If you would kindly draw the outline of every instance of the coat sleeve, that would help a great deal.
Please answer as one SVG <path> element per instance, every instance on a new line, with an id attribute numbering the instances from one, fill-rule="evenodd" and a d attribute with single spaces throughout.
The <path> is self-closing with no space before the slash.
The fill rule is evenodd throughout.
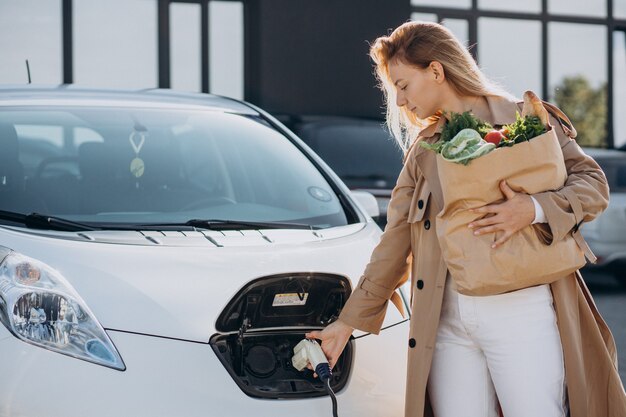
<path id="1" fill-rule="evenodd" d="M 379 333 L 385 316 L 388 302 L 397 287 L 408 272 L 410 264 L 409 257 L 411 250 L 410 225 L 407 221 L 417 176 L 417 165 L 414 160 L 414 153 L 418 146 L 412 146 L 391 195 L 387 213 L 387 224 L 379 242 L 373 251 L 369 262 L 356 287 L 348 299 L 340 314 L 339 319 L 354 328 L 375 334 Z"/>
<path id="2" fill-rule="evenodd" d="M 605 175 L 597 163 L 589 156 L 585 154 L 575 140 L 566 135 L 557 119 L 551 113 L 550 122 L 556 131 L 562 150 L 568 175 L 565 185 L 559 190 L 539 193 L 533 195 L 544 211 L 548 223 L 541 225 L 551 238 L 547 239 L 552 243 L 560 241 L 573 229 L 577 230 L 582 223 L 590 221 L 597 217 L 608 206 L 609 196 L 609 189 Z"/>

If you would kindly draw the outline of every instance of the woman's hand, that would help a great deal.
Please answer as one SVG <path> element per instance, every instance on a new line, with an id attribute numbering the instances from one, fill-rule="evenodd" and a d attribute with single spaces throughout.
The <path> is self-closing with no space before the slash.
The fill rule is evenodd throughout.
<path id="1" fill-rule="evenodd" d="M 323 351 L 329 362 L 330 369 L 333 369 L 338 359 L 342 353 L 354 329 L 340 320 L 336 320 L 321 331 L 313 331 L 305 334 L 306 339 L 319 339 L 322 341 L 321 346 Z M 308 368 L 312 369 L 309 363 Z"/>
<path id="2" fill-rule="evenodd" d="M 474 235 L 481 235 L 487 233 L 503 232 L 503 234 L 491 247 L 496 248 L 505 242 L 516 232 L 531 224 L 534 220 L 535 216 L 535 208 L 531 198 L 528 194 L 514 192 L 503 179 L 500 183 L 500 187 L 506 198 L 505 202 L 498 204 L 491 204 L 475 209 L 469 211 L 480 214 L 492 214 L 489 216 L 468 224 L 469 229 L 474 229 Z"/>

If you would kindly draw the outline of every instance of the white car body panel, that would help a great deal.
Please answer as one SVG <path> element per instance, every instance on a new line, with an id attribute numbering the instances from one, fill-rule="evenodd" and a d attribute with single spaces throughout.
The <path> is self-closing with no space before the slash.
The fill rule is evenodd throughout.
<path id="1" fill-rule="evenodd" d="M 372 222 L 318 231 L 296 230 L 239 231 L 209 232 L 213 240 L 223 247 L 218 247 L 199 232 L 191 236 L 185 236 L 179 232 L 169 232 L 169 237 L 157 232 L 116 231 L 112 232 L 80 232 L 97 240 L 91 241 L 70 232 L 19 231 L 15 228 L 0 227 L 0 244 L 16 251 L 44 262 L 60 272 L 81 296 L 105 329 L 112 329 L 200 342 L 206 342 L 215 331 L 215 320 L 226 304 L 247 282 L 260 277 L 284 273 L 307 272 L 324 272 L 342 275 L 352 279 L 352 286 L 356 284 L 380 235 L 380 229 Z M 392 324 L 404 319 L 393 306 L 387 315 L 385 325 Z M 162 244 L 155 244 L 142 235 L 154 236 Z"/>
<path id="2" fill-rule="evenodd" d="M 125 361 L 127 369 L 121 372 L 62 355 L 21 342 L 0 325 L 0 349 L 4 358 L 23 358 L 24 360 L 0 360 L 0 417 L 44 416 L 49 417 L 158 417 L 255 416 L 259 417 L 296 416 L 326 417 L 332 415 L 331 402 L 327 396 L 308 399 L 272 400 L 251 398 L 242 393 L 207 343 L 195 343 L 112 331 L 108 333 Z M 397 343 L 408 339 L 408 321 L 384 331 L 385 337 L 368 336 L 356 339 L 354 364 L 349 382 L 337 396 L 339 416 L 346 417 L 378 416 L 383 417 L 403 415 L 406 360 L 406 343 Z"/>

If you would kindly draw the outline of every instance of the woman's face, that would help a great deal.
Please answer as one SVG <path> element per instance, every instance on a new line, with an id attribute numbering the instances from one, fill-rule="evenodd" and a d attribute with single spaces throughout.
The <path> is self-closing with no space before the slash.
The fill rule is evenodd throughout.
<path id="1" fill-rule="evenodd" d="M 393 60 L 387 65 L 392 82 L 396 88 L 397 96 L 396 102 L 399 107 L 405 107 L 407 111 L 412 112 L 420 119 L 425 119 L 435 114 L 440 108 L 442 72 L 442 69 L 437 70 L 437 65 L 432 64 L 424 70 L 404 63 L 399 60 Z"/>

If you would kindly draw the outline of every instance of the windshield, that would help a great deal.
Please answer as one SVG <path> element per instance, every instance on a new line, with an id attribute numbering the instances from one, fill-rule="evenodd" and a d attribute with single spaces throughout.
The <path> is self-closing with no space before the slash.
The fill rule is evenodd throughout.
<path id="1" fill-rule="evenodd" d="M 296 223 L 320 227 L 329 227 L 347 224 L 347 218 L 335 192 L 317 169 L 296 146 L 260 118 L 207 110 L 149 109 L 102 107 L 0 108 L 0 210 L 27 214 L 36 212 L 88 224 L 158 224 L 183 223 L 195 219 Z"/>

